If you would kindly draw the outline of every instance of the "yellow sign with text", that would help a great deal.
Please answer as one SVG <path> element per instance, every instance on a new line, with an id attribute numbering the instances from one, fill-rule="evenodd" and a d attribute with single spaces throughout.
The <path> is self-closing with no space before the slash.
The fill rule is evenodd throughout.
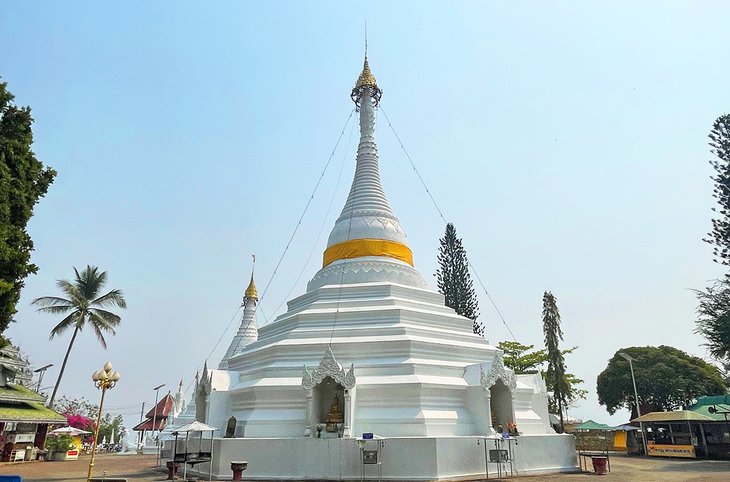
<path id="1" fill-rule="evenodd" d="M 684 458 L 696 458 L 694 446 L 690 445 L 678 445 L 656 444 L 648 443 L 648 455 L 653 456 L 675 457 Z"/>

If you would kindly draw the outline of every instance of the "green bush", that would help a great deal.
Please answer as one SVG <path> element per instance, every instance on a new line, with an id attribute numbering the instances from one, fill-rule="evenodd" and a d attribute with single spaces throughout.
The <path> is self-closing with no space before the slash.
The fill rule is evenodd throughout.
<path id="1" fill-rule="evenodd" d="M 62 435 L 51 436 L 47 437 L 45 444 L 45 449 L 61 452 L 67 452 L 72 445 L 72 437 L 67 434 L 60 434 Z"/>

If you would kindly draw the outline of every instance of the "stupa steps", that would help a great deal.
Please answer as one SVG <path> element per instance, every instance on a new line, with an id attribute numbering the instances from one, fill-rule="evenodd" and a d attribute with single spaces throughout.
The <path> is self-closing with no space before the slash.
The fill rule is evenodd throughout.
<path id="1" fill-rule="evenodd" d="M 286 340 L 309 340 L 326 336 L 328 339 L 332 333 L 340 338 L 359 339 L 366 341 L 376 333 L 383 339 L 402 336 L 420 338 L 427 338 L 432 337 L 472 345 L 480 346 L 486 343 L 482 338 L 474 335 L 472 331 L 471 321 L 458 328 L 445 324 L 437 324 L 431 320 L 415 319 L 405 319 L 394 316 L 377 320 L 369 319 L 363 319 L 359 316 L 348 319 L 329 320 L 315 319 L 310 321 L 302 320 L 293 320 L 288 325 L 286 330 L 263 333 L 259 332 L 259 341 L 257 345 L 251 346 L 250 350 L 254 350 L 271 343 Z"/>
<path id="2" fill-rule="evenodd" d="M 429 359 L 435 362 L 458 362 L 469 365 L 493 358 L 497 350 L 487 345 L 474 345 L 468 346 L 453 340 L 399 336 L 372 336 L 367 340 L 333 339 L 332 348 L 338 361 L 344 366 L 353 363 L 361 367 L 375 360 L 387 364 L 388 358 L 404 360 L 399 363 L 409 360 Z M 229 360 L 229 369 L 248 372 L 253 368 L 260 366 L 270 366 L 274 363 L 290 363 L 300 365 L 317 365 L 324 354 L 329 341 L 329 338 L 319 338 L 307 343 L 300 339 L 279 341 L 278 343 L 264 346 L 257 349 L 247 350 Z"/>
<path id="3" fill-rule="evenodd" d="M 374 281 L 358 283 L 325 285 L 310 291 L 287 302 L 288 312 L 295 312 L 314 303 L 330 300 L 336 302 L 375 300 L 384 300 L 390 297 L 407 300 L 414 302 L 420 302 L 444 307 L 444 296 L 439 293 L 428 289 L 409 286 L 392 282 L 383 282 Z M 329 265 L 327 269 L 339 272 L 343 265 L 354 264 L 367 265 L 369 259 L 373 261 L 373 257 L 365 257 L 356 263 L 354 260 L 339 260 Z M 413 270 L 413 268 L 403 263 L 384 261 L 375 257 L 373 263 L 398 269 L 403 269 Z"/>

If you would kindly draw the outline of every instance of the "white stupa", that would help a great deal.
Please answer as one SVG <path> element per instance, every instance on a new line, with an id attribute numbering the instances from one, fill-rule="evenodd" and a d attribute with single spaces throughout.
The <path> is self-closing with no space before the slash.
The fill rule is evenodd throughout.
<path id="1" fill-rule="evenodd" d="M 515 422 L 522 436 L 519 450 L 531 453 L 517 461 L 524 473 L 571 470 L 576 466 L 572 436 L 556 435 L 549 425 L 545 387 L 539 376 L 515 377 L 502 363 L 502 352 L 472 332 L 472 321 L 459 315 L 444 304 L 444 296 L 429 288 L 415 267 L 403 228 L 390 206 L 381 184 L 375 136 L 376 109 L 382 94 L 366 60 L 351 96 L 359 109 L 360 137 L 353 183 L 343 209 L 331 233 L 321 267 L 308 284 L 306 293 L 288 302 L 288 312 L 256 331 L 253 316 L 257 299 L 255 288 L 246 291 L 242 324 L 217 370 L 205 369 L 194 397 L 197 419 L 220 428 L 216 444 L 213 474 L 228 475 L 228 462 L 243 457 L 250 463 L 245 477 L 254 479 L 305 478 L 330 479 L 361 478 L 361 445 L 352 440 L 368 432 L 384 438 L 381 476 L 391 479 L 427 480 L 484 474 L 484 452 L 475 440 L 496 435 L 494 428 Z"/>

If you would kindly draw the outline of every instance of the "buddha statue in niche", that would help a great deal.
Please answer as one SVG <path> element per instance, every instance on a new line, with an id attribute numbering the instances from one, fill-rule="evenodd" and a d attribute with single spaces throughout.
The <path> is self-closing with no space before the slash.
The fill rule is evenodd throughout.
<path id="1" fill-rule="evenodd" d="M 328 412 L 325 419 L 326 424 L 325 428 L 327 432 L 336 432 L 338 428 L 336 424 L 344 422 L 344 416 L 340 407 L 339 397 L 336 394 Z"/>

